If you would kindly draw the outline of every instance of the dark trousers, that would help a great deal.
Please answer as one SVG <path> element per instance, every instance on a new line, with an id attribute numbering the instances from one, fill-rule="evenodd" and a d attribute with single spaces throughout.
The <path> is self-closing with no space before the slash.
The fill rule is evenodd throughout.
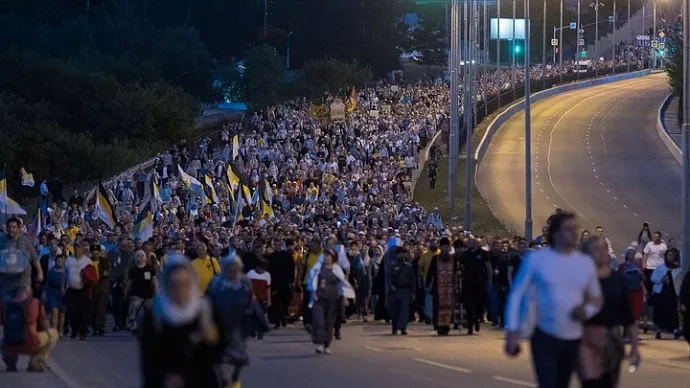
<path id="1" fill-rule="evenodd" d="M 78 290 L 74 289 L 68 289 L 66 294 L 67 310 L 67 316 L 71 331 L 73 337 L 77 335 L 84 337 L 88 334 L 88 324 L 90 309 L 90 299 L 89 290 L 85 289 Z"/>
<path id="2" fill-rule="evenodd" d="M 389 304 L 392 326 L 392 331 L 402 330 L 406 331 L 410 316 L 410 307 L 412 300 L 412 289 L 396 289 L 396 291 L 390 293 L 392 299 Z"/>
<path id="3" fill-rule="evenodd" d="M 124 291 L 121 282 L 111 282 L 110 285 L 110 289 L 111 311 L 115 322 L 115 326 L 123 330 L 126 326 L 125 322 L 126 322 L 127 309 L 125 308 Z"/>
<path id="4" fill-rule="evenodd" d="M 473 333 L 475 324 L 478 324 L 483 315 L 485 310 L 486 290 L 485 286 L 470 288 L 463 285 L 463 302 L 466 312 L 466 320 L 469 334 Z"/>
<path id="5" fill-rule="evenodd" d="M 90 319 L 92 328 L 95 330 L 105 330 L 107 309 L 109 296 L 109 283 L 101 283 L 93 288 L 91 298 L 91 314 Z"/>
<path id="6" fill-rule="evenodd" d="M 554 337 L 544 332 L 537 327 L 534 332 L 531 338 L 531 346 L 533 362 L 538 382 L 539 388 L 568 388 L 572 374 L 577 364 L 579 351 L 580 340 L 565 340 Z"/>
<path id="7" fill-rule="evenodd" d="M 288 312 L 288 308 L 292 297 L 292 294 L 288 286 L 280 289 L 274 294 L 272 301 L 272 305 L 270 309 L 271 322 L 277 325 L 282 323 L 286 323 L 287 316 Z"/>
<path id="8" fill-rule="evenodd" d="M 496 289 L 498 306 L 497 315 L 498 322 L 501 327 L 505 326 L 504 316 L 506 303 L 509 290 L 507 287 L 502 286 L 498 286 Z"/>
<path id="9" fill-rule="evenodd" d="M 341 295 L 337 298 L 336 307 L 336 318 L 334 326 L 335 332 L 335 334 L 338 338 L 340 335 L 340 330 L 342 325 L 342 321 L 344 318 L 345 311 L 344 310 L 344 299 Z"/>

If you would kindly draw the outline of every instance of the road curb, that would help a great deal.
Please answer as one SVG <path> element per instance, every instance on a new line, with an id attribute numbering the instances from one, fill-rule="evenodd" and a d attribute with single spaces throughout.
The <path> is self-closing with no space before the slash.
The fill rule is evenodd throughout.
<path id="1" fill-rule="evenodd" d="M 673 94 L 668 94 L 659 107 L 657 111 L 657 134 L 679 165 L 682 165 L 682 150 L 678 145 L 671 137 L 665 123 L 665 113 L 673 98 Z"/>

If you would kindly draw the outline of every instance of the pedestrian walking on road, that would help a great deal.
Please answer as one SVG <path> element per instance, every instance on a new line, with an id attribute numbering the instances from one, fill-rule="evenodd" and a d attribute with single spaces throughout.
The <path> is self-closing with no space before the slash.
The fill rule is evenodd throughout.
<path id="1" fill-rule="evenodd" d="M 61 252 L 55 256 L 54 266 L 48 272 L 45 289 L 46 309 L 50 317 L 50 327 L 56 329 L 61 338 L 64 328 L 66 307 L 65 303 L 66 285 L 66 274 L 64 266 L 66 258 Z"/>
<path id="2" fill-rule="evenodd" d="M 105 330 L 107 310 L 109 299 L 109 282 L 110 264 L 103 251 L 100 244 L 92 244 L 90 248 L 91 254 L 91 261 L 96 270 L 97 278 L 97 282 L 91 290 L 91 308 L 90 321 L 94 335 L 101 336 L 105 334 Z"/>
<path id="3" fill-rule="evenodd" d="M 652 298 L 654 306 L 654 311 L 653 320 L 656 327 L 655 339 L 661 339 L 664 332 L 673 334 L 676 339 L 680 337 L 678 310 L 679 302 L 678 298 L 680 286 L 682 281 L 682 271 L 679 260 L 674 251 L 666 250 L 664 257 L 664 263 L 657 267 L 651 275 L 650 279 L 653 285 L 653 293 Z"/>
<path id="4" fill-rule="evenodd" d="M 682 315 L 683 319 L 683 323 L 682 330 L 684 337 L 685 341 L 690 345 L 690 281 L 690 272 L 687 272 L 681 285 L 679 296 L 679 311 Z M 690 359 L 690 350 L 688 356 Z"/>
<path id="5" fill-rule="evenodd" d="M 142 387 L 147 388 L 186 387 L 198 387 L 219 388 L 223 386 L 217 370 L 217 353 L 216 348 L 219 342 L 219 332 L 213 318 L 212 307 L 208 299 L 201 295 L 196 275 L 189 261 L 184 256 L 174 256 L 169 258 L 161 276 L 161 285 L 158 295 L 154 298 L 152 309 L 145 312 L 142 321 L 142 329 L 140 333 L 140 359 L 143 378 Z"/>
<path id="6" fill-rule="evenodd" d="M 446 236 L 440 239 L 440 253 L 432 258 L 427 272 L 426 283 L 427 292 L 433 296 L 432 321 L 434 328 L 439 335 L 448 335 L 452 326 L 460 324 L 453 313 L 458 297 L 457 289 L 458 285 L 454 255 L 450 253 L 450 241 Z"/>
<path id="7" fill-rule="evenodd" d="M 598 314 L 584 324 L 582 341 L 580 347 L 579 365 L 578 370 L 582 388 L 616 388 L 619 382 L 621 365 L 625 352 L 621 327 L 625 329 L 630 338 L 631 347 L 629 359 L 630 364 L 639 367 L 640 357 L 638 350 L 638 330 L 635 317 L 629 299 L 628 281 L 624 273 L 614 271 L 609 264 L 610 255 L 607 242 L 602 236 L 593 236 L 586 240 L 582 247 L 582 251 L 593 258 L 597 271 L 603 294 L 604 302 L 602 309 Z M 636 286 L 641 289 L 641 275 Z"/>
<path id="8" fill-rule="evenodd" d="M 399 330 L 401 335 L 407 335 L 407 327 L 410 316 L 410 308 L 414 300 L 416 287 L 416 275 L 412 263 L 412 256 L 408 250 L 404 249 L 397 253 L 393 266 L 391 276 L 391 299 L 389 302 L 392 326 L 392 334 L 397 335 Z"/>
<path id="9" fill-rule="evenodd" d="M 354 290 L 345 277 L 345 273 L 338 263 L 338 254 L 335 250 L 329 249 L 324 252 L 321 260 L 314 266 L 310 275 L 312 286 L 312 311 L 313 341 L 316 346 L 316 354 L 332 354 L 330 347 L 333 338 L 336 321 L 341 316 L 338 310 L 339 300 L 342 296 L 345 301 L 355 298 Z"/>
<path id="10" fill-rule="evenodd" d="M 67 259 L 65 266 L 66 268 L 67 290 L 66 294 L 67 308 L 67 316 L 71 332 L 71 338 L 76 339 L 78 335 L 80 340 L 85 340 L 88 333 L 88 326 L 90 310 L 90 295 L 89 284 L 91 279 L 86 279 L 84 274 L 96 272 L 91 261 L 85 254 L 86 247 L 85 243 L 81 241 L 77 241 L 74 245 L 75 254 Z M 91 266 L 91 271 L 85 269 Z"/>
<path id="11" fill-rule="evenodd" d="M 580 344 L 583 333 L 583 323 L 596 315 L 600 310 L 603 303 L 602 293 L 596 269 L 590 257 L 575 249 L 578 239 L 578 227 L 573 213 L 564 212 L 552 216 L 547 236 L 550 246 L 529 253 L 520 267 L 508 300 L 506 311 L 506 328 L 507 332 L 505 352 L 514 357 L 520 353 L 519 338 L 531 331 L 531 349 L 539 388 L 565 388 L 569 386 L 572 374 L 577 364 Z M 533 321 L 524 312 L 535 312 Z M 522 309 L 533 304 L 534 309 Z"/>

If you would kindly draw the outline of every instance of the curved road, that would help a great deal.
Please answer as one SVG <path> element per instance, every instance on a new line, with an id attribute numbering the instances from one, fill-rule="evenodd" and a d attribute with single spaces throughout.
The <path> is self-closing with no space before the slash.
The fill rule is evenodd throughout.
<path id="1" fill-rule="evenodd" d="M 650 222 L 652 230 L 661 230 L 668 236 L 679 236 L 681 229 L 681 169 L 658 137 L 656 130 L 657 109 L 668 92 L 665 74 L 657 74 L 644 77 L 575 91 L 548 98 L 532 105 L 533 212 L 534 226 L 533 236 L 538 236 L 546 219 L 558 207 L 577 213 L 582 228 L 592 231 L 598 225 L 603 226 L 617 253 L 621 252 L 631 241 L 635 240 L 643 222 Z M 510 118 L 494 136 L 482 161 L 477 168 L 477 185 L 494 212 L 511 230 L 524 231 L 524 111 Z"/>

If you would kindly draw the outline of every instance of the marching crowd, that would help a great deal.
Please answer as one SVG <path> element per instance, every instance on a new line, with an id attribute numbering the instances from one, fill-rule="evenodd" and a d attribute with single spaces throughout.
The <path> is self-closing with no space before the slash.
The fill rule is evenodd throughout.
<path id="1" fill-rule="evenodd" d="M 530 278 L 534 253 L 569 249 L 580 244 L 589 261 L 582 267 L 599 275 L 602 285 L 591 286 L 593 307 L 577 309 L 577 319 L 585 322 L 584 336 L 601 326 L 606 334 L 620 325 L 628 326 L 625 335 L 597 337 L 588 344 L 602 347 L 618 338 L 636 344 L 636 320 L 652 318 L 658 335 L 690 336 L 689 319 L 681 325 L 678 314 L 690 301 L 690 281 L 679 272 L 679 254 L 671 240 L 665 242 L 646 226 L 621 260 L 615 259 L 602 229 L 573 238 L 575 231 L 566 212 L 554 215 L 536 241 L 475 235 L 444 223 L 437 208 L 428 212 L 412 200 L 415 173 L 424 163 L 423 152 L 447 121 L 448 93 L 445 86 L 423 85 L 412 86 L 380 85 L 356 92 L 347 100 L 348 114 L 341 120 L 326 121 L 312 115 L 306 103 L 298 101 L 271 108 L 223 128 L 218 139 L 205 139 L 197 146 L 183 142 L 157 158 L 152 168 L 102 186 L 85 199 L 77 192 L 66 201 L 51 201 L 60 195 L 45 195 L 49 205 L 36 241 L 29 240 L 24 223 L 15 217 L 6 221 L 0 246 L 0 324 L 4 329 L 2 355 L 9 371 L 15 371 L 19 353 L 31 356 L 29 370 L 40 371 L 58 339 L 66 335 L 81 341 L 110 331 L 131 331 L 140 341 L 143 387 L 181 386 L 240 387 L 240 370 L 248 365 L 247 340 L 301 319 L 319 354 L 332 354 L 334 340 L 342 339 L 341 325 L 346 318 L 390 321 L 392 335 L 407 335 L 408 322 L 416 320 L 430 324 L 439 335 L 449 335 L 452 329 L 478 333 L 483 319 L 514 333 L 526 319 L 515 296 L 533 280 L 539 287 L 539 277 Z M 536 298 L 536 336 L 545 345 L 559 335 L 540 323 L 544 300 Z M 586 380 L 618 378 L 615 371 L 602 369 L 593 364 Z M 626 304 L 612 307 L 608 292 L 619 292 L 624 284 Z M 438 163 L 439 152 L 433 149 L 430 164 Z M 515 343 L 508 341 L 507 352 L 516 353 Z M 573 327 L 575 338 L 583 328 Z"/>

